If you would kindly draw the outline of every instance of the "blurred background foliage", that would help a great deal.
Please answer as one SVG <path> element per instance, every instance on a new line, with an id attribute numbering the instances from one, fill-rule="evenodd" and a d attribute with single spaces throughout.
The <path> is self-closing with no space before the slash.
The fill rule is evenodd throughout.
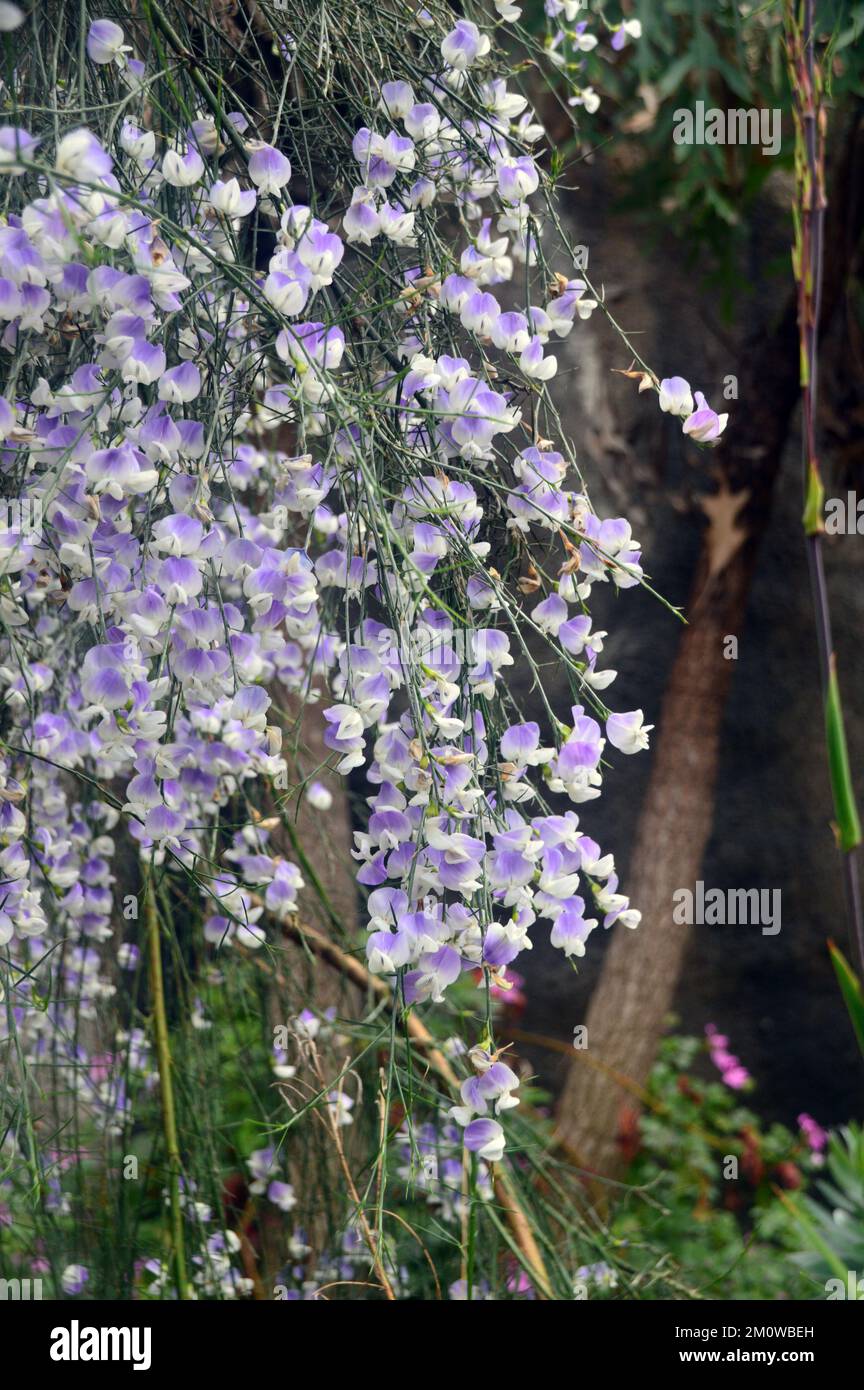
<path id="1" fill-rule="evenodd" d="M 553 126 L 558 144 L 553 157 L 565 185 L 578 181 L 578 162 L 598 156 L 617 165 L 621 185 L 617 205 L 656 246 L 672 235 L 678 251 L 717 289 L 727 321 L 747 284 L 740 274 L 740 251 L 756 201 L 770 175 L 792 169 L 793 151 L 790 98 L 784 53 L 782 5 L 773 0 L 761 5 L 732 0 L 623 0 L 622 6 L 597 6 L 611 28 L 623 19 L 641 22 L 642 36 L 616 53 L 605 43 L 588 53 L 581 52 L 563 15 L 550 19 L 541 0 L 529 0 L 522 15 L 561 119 Z M 777 156 L 763 154 L 759 145 L 679 145 L 673 139 L 675 111 L 700 103 L 724 110 L 744 107 L 781 111 L 784 137 Z M 864 3 L 825 0 L 817 6 L 817 33 L 829 50 L 830 104 L 835 110 L 864 94 Z M 568 105 L 574 87 L 592 86 L 603 98 L 592 115 Z M 787 259 L 777 264 L 778 274 L 788 272 Z"/>

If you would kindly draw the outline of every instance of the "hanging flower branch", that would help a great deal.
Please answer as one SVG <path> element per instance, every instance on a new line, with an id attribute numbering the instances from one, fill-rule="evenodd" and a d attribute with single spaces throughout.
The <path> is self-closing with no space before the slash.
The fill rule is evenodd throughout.
<path id="1" fill-rule="evenodd" d="M 273 837 L 296 794 L 281 741 L 292 725 L 286 701 L 321 705 L 330 766 L 365 789 L 368 814 L 353 837 L 357 884 L 367 895 L 364 942 L 368 971 L 391 982 L 402 1008 L 442 1000 L 459 979 L 480 974 L 487 1021 L 471 1044 L 453 1117 L 475 1161 L 497 1165 L 506 1147 L 501 1115 L 518 1105 L 518 1078 L 494 1045 L 491 992 L 541 928 L 568 959 L 582 956 L 594 928 L 639 924 L 606 853 L 581 822 L 614 756 L 647 749 L 651 724 L 605 703 L 613 680 L 589 606 L 597 588 L 645 585 L 640 547 L 626 518 L 597 516 L 555 409 L 556 346 L 606 304 L 573 262 L 544 166 L 543 130 L 482 20 L 394 5 L 355 35 L 356 6 L 255 5 L 226 30 L 185 6 L 146 2 L 134 21 L 117 7 L 88 21 L 82 46 L 40 6 L 12 35 L 17 59 L 5 95 L 20 114 L 0 131 L 5 216 L 0 231 L 2 491 L 16 511 L 0 550 L 0 674 L 3 680 L 0 925 L 8 1027 L 23 1092 L 46 1057 L 98 1129 L 119 1135 L 155 1076 L 146 1036 L 126 1031 L 104 1066 L 87 1056 L 80 1028 L 115 992 L 114 963 L 135 972 L 142 954 L 133 940 L 115 950 L 119 844 L 134 841 L 147 889 L 149 974 L 168 1159 L 174 1282 L 179 1292 L 235 1289 L 234 1244 L 214 1234 L 187 1274 L 182 1221 L 199 1208 L 178 1147 L 161 962 L 178 896 L 200 910 L 202 939 L 230 971 L 230 951 L 276 947 L 305 879 Z M 680 376 L 660 382 L 643 363 L 638 380 L 697 442 L 714 443 L 726 424 Z M 518 664 L 536 672 L 541 649 L 567 672 L 573 704 L 527 720 L 508 679 Z M 27 1126 L 12 1133 L 41 1183 L 45 1174 Z M 324 814 L 332 798 L 310 773 L 305 793 Z M 632 21 L 613 30 L 612 48 L 639 34 Z M 58 1209 L 67 1201 L 59 1174 L 48 1182 Z M 596 41 L 581 20 L 574 32 L 579 50 Z M 518 19 L 518 7 L 498 4 L 493 18 Z M 63 74 L 47 107 L 46 72 Z"/>

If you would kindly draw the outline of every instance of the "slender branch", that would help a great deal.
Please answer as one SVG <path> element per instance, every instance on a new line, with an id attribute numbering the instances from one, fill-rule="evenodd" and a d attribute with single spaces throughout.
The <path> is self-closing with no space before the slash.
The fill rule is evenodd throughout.
<path id="1" fill-rule="evenodd" d="M 341 1136 L 339 1123 L 327 1106 L 323 1111 L 315 1112 L 334 1146 L 348 1191 L 354 1206 L 356 1219 L 371 1259 L 374 1271 L 387 1301 L 396 1301 L 396 1295 L 384 1265 L 380 1242 L 368 1223 L 362 1202 L 350 1169 Z M 323 1090 L 326 1084 L 320 1062 L 316 1055 L 315 1073 Z"/>
<path id="2" fill-rule="evenodd" d="M 848 917 L 860 964 L 864 968 L 864 936 L 858 856 L 862 836 L 850 770 L 824 566 L 824 488 L 817 448 L 818 365 L 819 331 L 824 259 L 826 114 L 823 99 L 823 75 L 815 53 L 815 0 L 786 0 L 786 46 L 795 115 L 797 210 L 793 264 L 797 283 L 802 405 L 802 446 L 805 544 L 815 615 L 819 665 L 838 844 L 843 856 L 843 872 Z"/>
<path id="3" fill-rule="evenodd" d="M 514 1240 L 530 1273 L 539 1297 L 544 1300 L 554 1299 L 542 1254 L 509 1175 L 497 1167 L 494 1173 L 494 1187 L 497 1200 L 504 1212 Z M 282 924 L 285 935 L 308 948 L 315 954 L 356 984 L 383 997 L 392 998 L 392 992 L 385 980 L 371 974 L 361 962 L 349 955 L 317 929 L 291 921 Z M 406 1026 L 411 1039 L 425 1055 L 430 1066 L 454 1093 L 458 1093 L 460 1085 L 459 1078 L 421 1019 L 416 1014 L 408 1012 Z"/>
<path id="4" fill-rule="evenodd" d="M 150 967 L 150 984 L 153 1000 L 153 1018 L 160 1086 L 163 1127 L 169 1173 L 169 1200 L 170 1204 L 172 1255 L 177 1293 L 181 1301 L 189 1298 L 186 1269 L 183 1218 L 180 1196 L 180 1177 L 182 1169 L 177 1134 L 172 1075 L 172 1067 L 164 992 L 159 921 L 152 876 L 150 874 L 145 887 L 145 911 Z"/>

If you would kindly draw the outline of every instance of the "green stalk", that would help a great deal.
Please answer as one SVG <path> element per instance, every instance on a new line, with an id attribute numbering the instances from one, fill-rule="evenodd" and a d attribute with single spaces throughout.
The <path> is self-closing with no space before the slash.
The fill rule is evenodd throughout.
<path id="1" fill-rule="evenodd" d="M 180 1198 L 180 1177 L 182 1169 L 177 1133 L 168 1027 L 166 1014 L 158 912 L 151 873 L 148 877 L 145 889 L 145 916 L 147 929 L 154 1028 L 159 1076 L 163 1127 L 169 1176 L 169 1189 L 172 1259 L 178 1298 L 185 1300 L 190 1297 L 186 1270 L 183 1216 Z"/>
<path id="2" fill-rule="evenodd" d="M 816 57 L 814 0 L 786 0 L 785 17 L 787 55 L 795 118 L 795 164 L 797 191 L 794 225 L 793 265 L 798 291 L 802 403 L 802 455 L 804 482 L 803 530 L 814 605 L 830 779 L 838 845 L 842 854 L 848 918 L 860 961 L 864 967 L 864 930 L 858 860 L 862 836 L 848 756 L 847 744 L 833 642 L 829 600 L 824 568 L 823 539 L 824 488 L 818 457 L 816 420 L 818 392 L 819 338 L 826 201 L 825 190 L 825 137 L 824 76 Z"/>

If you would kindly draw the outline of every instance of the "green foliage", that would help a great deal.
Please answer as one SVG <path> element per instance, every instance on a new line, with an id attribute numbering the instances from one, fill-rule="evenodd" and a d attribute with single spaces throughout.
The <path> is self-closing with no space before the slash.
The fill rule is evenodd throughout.
<path id="1" fill-rule="evenodd" d="M 850 1273 L 853 1277 L 853 1287 L 864 1274 L 864 1130 L 860 1125 L 852 1124 L 831 1136 L 826 1157 L 827 1176 L 815 1183 L 815 1196 L 797 1194 L 787 1202 L 803 1247 L 792 1256 L 794 1263 L 822 1286 L 829 1279 L 839 1279 L 848 1285 Z"/>
<path id="2" fill-rule="evenodd" d="M 632 1259 L 653 1266 L 661 1249 L 694 1295 L 719 1300 L 824 1297 L 805 1265 L 791 1265 L 786 1254 L 801 1243 L 783 1188 L 806 1184 L 813 1165 L 806 1147 L 781 1124 L 765 1125 L 740 1096 L 718 1081 L 703 1081 L 690 1073 L 705 1047 L 695 1038 L 673 1037 L 665 1040 L 649 1081 L 646 1112 L 641 1122 L 641 1146 L 628 1174 L 633 1189 L 618 1206 L 612 1224 L 612 1236 L 626 1243 Z"/>
<path id="3" fill-rule="evenodd" d="M 740 274 L 740 260 L 751 230 L 751 214 L 768 178 L 779 170 L 792 170 L 794 147 L 790 96 L 784 55 L 783 8 L 779 0 L 754 5 L 741 0 L 669 0 L 635 0 L 626 17 L 641 21 L 642 37 L 617 54 L 604 43 L 588 55 L 578 54 L 561 19 L 551 22 L 564 36 L 558 43 L 563 59 L 550 78 L 563 109 L 572 88 L 590 84 L 604 95 L 599 111 L 589 116 L 576 107 L 573 137 L 562 147 L 567 165 L 602 147 L 605 160 L 617 160 L 624 173 L 621 207 L 661 244 L 673 233 L 680 248 L 719 290 L 727 307 L 750 282 Z M 682 145 L 673 140 L 676 112 L 702 101 L 706 108 L 780 110 L 783 142 L 777 156 L 765 155 L 759 145 Z M 864 4 L 825 0 L 816 6 L 820 49 L 829 53 L 831 119 L 841 116 L 846 102 L 864 94 L 864 45 L 857 41 L 864 30 Z M 545 24 L 540 0 L 526 7 L 524 20 L 538 37 Z M 777 266 L 785 274 L 789 265 L 784 256 Z"/>
<path id="4" fill-rule="evenodd" d="M 864 1056 L 864 993 L 861 982 L 842 953 L 833 943 L 829 943 L 829 950 L 842 995 L 860 1048 Z"/>

